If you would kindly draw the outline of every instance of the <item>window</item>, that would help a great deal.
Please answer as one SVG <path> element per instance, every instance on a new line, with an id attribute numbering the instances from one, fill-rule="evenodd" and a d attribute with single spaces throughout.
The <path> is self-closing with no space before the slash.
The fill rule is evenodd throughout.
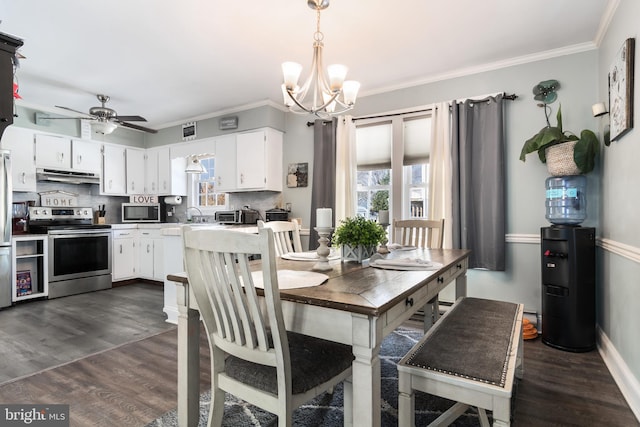
<path id="1" fill-rule="evenodd" d="M 215 183 L 215 160 L 214 156 L 209 158 L 201 159 L 201 163 L 207 173 L 197 174 L 193 174 L 193 191 L 196 197 L 193 198 L 194 202 L 194 206 L 201 208 L 226 208 L 228 204 L 228 193 L 216 192 Z"/>
<path id="2" fill-rule="evenodd" d="M 378 210 L 390 210 L 390 218 L 428 218 L 429 160 L 431 125 L 430 115 L 424 113 L 397 115 L 391 119 L 374 119 L 358 123 L 356 130 L 356 155 L 358 171 L 358 201 L 357 214 L 376 220 Z"/>

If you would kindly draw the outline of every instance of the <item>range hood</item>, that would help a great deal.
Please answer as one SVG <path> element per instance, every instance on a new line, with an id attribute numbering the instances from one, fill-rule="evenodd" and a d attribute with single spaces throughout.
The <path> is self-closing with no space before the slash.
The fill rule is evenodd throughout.
<path id="1" fill-rule="evenodd" d="M 89 172 L 82 172 L 69 170 L 38 168 L 36 172 L 37 181 L 51 181 L 75 184 L 100 184 L 100 174 Z"/>

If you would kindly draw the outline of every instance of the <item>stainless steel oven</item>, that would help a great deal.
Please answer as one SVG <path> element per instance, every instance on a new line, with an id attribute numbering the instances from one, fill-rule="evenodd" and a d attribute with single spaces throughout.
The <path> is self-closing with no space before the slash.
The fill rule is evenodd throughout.
<path id="1" fill-rule="evenodd" d="M 30 208 L 29 230 L 33 233 L 48 233 L 48 260 L 49 298 L 53 298 L 92 291 L 111 288 L 112 284 L 111 271 L 112 246 L 110 225 L 100 224 L 92 224 L 93 213 L 91 208 L 38 208 Z"/>
<path id="2" fill-rule="evenodd" d="M 111 278 L 111 231 L 96 229 L 67 229 L 65 230 L 50 230 L 48 240 L 49 294 L 50 298 L 78 293 L 110 288 L 112 283 Z"/>

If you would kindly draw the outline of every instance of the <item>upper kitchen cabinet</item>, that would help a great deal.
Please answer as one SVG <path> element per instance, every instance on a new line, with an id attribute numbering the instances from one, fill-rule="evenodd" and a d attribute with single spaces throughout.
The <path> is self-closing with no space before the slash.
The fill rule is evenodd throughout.
<path id="1" fill-rule="evenodd" d="M 35 136 L 36 166 L 40 168 L 73 170 L 80 172 L 87 172 L 100 173 L 101 167 L 101 147 L 99 143 L 90 141 L 71 139 L 66 137 L 37 133 Z"/>
<path id="2" fill-rule="evenodd" d="M 101 144 L 94 142 L 74 139 L 72 142 L 72 169 L 82 172 L 91 172 L 99 174 L 101 170 L 102 157 L 101 154 Z"/>
<path id="3" fill-rule="evenodd" d="M 262 130 L 238 134 L 236 138 L 237 154 L 237 170 L 236 174 L 237 186 L 240 191 L 262 190 L 277 191 L 282 191 L 283 173 L 283 133 L 267 128 Z"/>
<path id="4" fill-rule="evenodd" d="M 126 195 L 126 150 L 125 146 L 113 145 L 109 145 L 105 144 L 102 149 L 103 153 L 103 165 L 101 179 L 101 193 L 108 195 Z"/>
<path id="5" fill-rule="evenodd" d="M 28 129 L 11 126 L 5 130 L 1 140 L 1 148 L 10 150 L 12 154 L 12 171 L 13 191 L 36 192 L 36 171 L 34 145 L 34 133 Z"/>
<path id="6" fill-rule="evenodd" d="M 187 191 L 186 157 L 171 159 L 170 151 L 169 147 L 156 148 L 147 149 L 146 154 L 146 176 L 145 185 L 147 194 L 168 195 L 176 195 L 187 196 Z"/>
<path id="7" fill-rule="evenodd" d="M 14 65 L 14 59 L 17 49 L 23 45 L 23 41 L 14 37 L 4 33 L 0 33 L 0 136 L 1 138 L 6 128 L 13 123 L 14 107 L 13 85 Z"/>
<path id="8" fill-rule="evenodd" d="M 283 133 L 267 128 L 245 133 L 240 133 L 233 136 L 216 139 L 216 184 L 219 191 L 235 192 L 254 191 L 282 191 L 283 171 Z"/>
<path id="9" fill-rule="evenodd" d="M 236 135 L 227 135 L 227 136 L 216 138 L 215 143 L 215 158 L 216 190 L 222 192 L 231 191 L 235 191 L 237 187 L 236 184 L 237 157 L 236 144 Z"/>
<path id="10" fill-rule="evenodd" d="M 132 195 L 145 193 L 145 149 L 126 148 L 126 193 Z"/>
<path id="11" fill-rule="evenodd" d="M 36 153 L 36 166 L 41 168 L 64 169 L 71 169 L 71 139 L 52 135 L 42 134 L 36 134 L 35 137 L 36 145 L 35 149 Z"/>

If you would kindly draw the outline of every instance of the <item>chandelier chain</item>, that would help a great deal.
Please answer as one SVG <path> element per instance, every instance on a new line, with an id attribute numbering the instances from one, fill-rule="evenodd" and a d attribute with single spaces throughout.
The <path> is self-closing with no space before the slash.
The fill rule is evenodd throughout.
<path id="1" fill-rule="evenodd" d="M 317 13 L 316 26 L 316 31 L 314 34 L 314 39 L 316 42 L 320 42 L 323 40 L 324 36 L 320 29 L 320 8 L 315 9 Z"/>

